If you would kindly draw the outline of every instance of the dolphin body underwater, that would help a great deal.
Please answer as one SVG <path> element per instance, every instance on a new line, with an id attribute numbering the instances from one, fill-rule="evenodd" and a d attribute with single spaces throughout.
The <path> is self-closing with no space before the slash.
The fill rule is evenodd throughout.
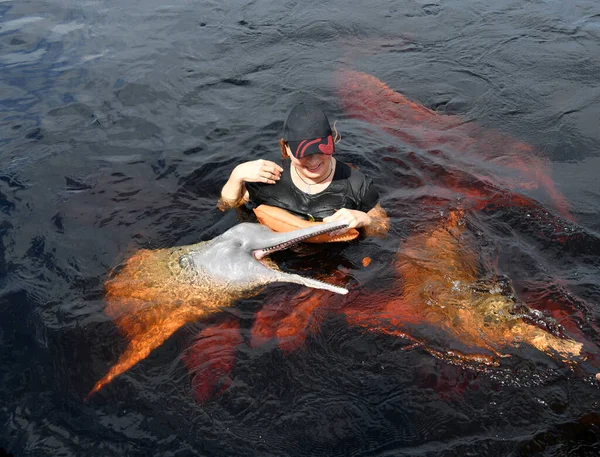
<path id="1" fill-rule="evenodd" d="M 409 237 L 402 243 L 394 265 L 399 275 L 398 287 L 399 293 L 387 300 L 369 298 L 368 302 L 375 305 L 359 305 L 345 312 L 349 323 L 363 327 L 370 331 L 403 337 L 419 345 L 436 357 L 451 363 L 474 367 L 499 366 L 501 358 L 508 357 L 524 345 L 528 345 L 559 361 L 571 366 L 586 360 L 589 354 L 583 354 L 583 344 L 567 336 L 559 335 L 539 326 L 533 319 L 536 314 L 514 296 L 510 283 L 503 284 L 495 278 L 483 279 L 477 256 L 471 245 L 470 234 L 467 228 L 463 210 L 450 211 L 446 220 L 438 226 Z M 436 330 L 423 332 L 423 328 Z"/>
<path id="2" fill-rule="evenodd" d="M 131 256 L 123 267 L 106 282 L 106 313 L 129 340 L 128 346 L 117 362 L 93 387 L 86 399 L 147 356 L 182 326 L 217 313 L 238 299 L 247 298 L 256 294 L 266 285 L 277 282 L 289 282 L 346 295 L 347 290 L 318 280 L 280 271 L 265 257 L 272 253 L 286 249 L 309 238 L 344 228 L 347 224 L 340 222 L 329 222 L 284 233 L 277 233 L 262 225 L 253 223 L 240 223 L 214 239 L 196 244 L 171 248 L 152 250 L 143 249 Z"/>

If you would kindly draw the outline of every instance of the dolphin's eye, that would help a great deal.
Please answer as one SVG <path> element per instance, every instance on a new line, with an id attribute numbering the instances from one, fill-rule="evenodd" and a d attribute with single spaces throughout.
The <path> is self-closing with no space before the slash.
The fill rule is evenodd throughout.
<path id="1" fill-rule="evenodd" d="M 179 260 L 179 266 L 182 268 L 188 268 L 190 265 L 189 258 L 186 256 L 181 256 Z"/>

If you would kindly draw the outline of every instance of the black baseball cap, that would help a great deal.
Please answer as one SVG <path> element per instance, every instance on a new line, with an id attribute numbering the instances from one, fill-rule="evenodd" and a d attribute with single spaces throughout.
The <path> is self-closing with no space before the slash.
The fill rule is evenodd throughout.
<path id="1" fill-rule="evenodd" d="M 315 105 L 307 103 L 300 103 L 291 110 L 284 125 L 284 141 L 286 141 L 295 157 L 299 159 L 306 157 L 313 154 L 326 154 L 331 155 L 334 151 L 334 144 L 332 136 L 332 131 L 328 119 L 321 109 Z"/>

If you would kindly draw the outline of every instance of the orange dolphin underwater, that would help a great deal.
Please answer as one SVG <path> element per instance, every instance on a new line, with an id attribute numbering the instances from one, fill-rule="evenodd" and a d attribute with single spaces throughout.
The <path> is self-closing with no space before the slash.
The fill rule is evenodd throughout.
<path id="1" fill-rule="evenodd" d="M 438 113 L 408 99 L 390 88 L 383 82 L 374 76 L 362 72 L 341 68 L 336 73 L 334 78 L 340 104 L 349 116 L 363 120 L 399 138 L 405 143 L 423 150 L 437 153 L 441 150 L 448 153 L 453 163 L 458 163 L 460 167 L 469 170 L 483 182 L 490 181 L 498 187 L 516 192 L 539 189 L 549 198 L 553 206 L 563 218 L 573 221 L 567 200 L 556 187 L 551 176 L 551 164 L 537 154 L 531 146 L 499 131 L 483 128 L 456 115 L 447 115 Z"/>
<path id="2" fill-rule="evenodd" d="M 443 223 L 422 232 L 410 236 L 402 243 L 395 262 L 398 279 L 395 295 L 369 297 L 344 310 L 350 324 L 362 327 L 370 331 L 399 336 L 415 342 L 434 355 L 449 362 L 473 366 L 497 366 L 502 358 L 507 357 L 524 346 L 532 347 L 559 361 L 572 365 L 586 360 L 589 355 L 584 353 L 584 344 L 569 337 L 554 333 L 535 324 L 532 311 L 523 303 L 516 299 L 510 285 L 493 277 L 487 277 L 473 248 L 475 238 L 467 229 L 464 211 L 456 210 L 450 213 Z"/>

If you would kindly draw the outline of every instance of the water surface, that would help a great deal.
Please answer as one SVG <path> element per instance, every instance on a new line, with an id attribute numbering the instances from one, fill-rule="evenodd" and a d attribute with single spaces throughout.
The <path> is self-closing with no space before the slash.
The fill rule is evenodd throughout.
<path id="1" fill-rule="evenodd" d="M 0 448 L 16 455 L 233 455 L 314 456 L 597 455 L 600 451 L 600 391 L 587 370 L 575 370 L 528 350 L 496 370 L 484 373 L 443 362 L 399 339 L 350 327 L 337 313 L 326 314 L 300 347 L 287 353 L 274 345 L 239 345 L 229 388 L 201 406 L 195 401 L 181 356 L 195 334 L 210 322 L 185 327 L 146 359 L 85 404 L 82 398 L 124 350 L 126 342 L 103 312 L 104 280 L 131 250 L 187 244 L 214 237 L 236 223 L 235 215 L 216 210 L 217 194 L 233 166 L 243 160 L 278 157 L 277 143 L 286 113 L 298 100 L 320 101 L 343 136 L 337 154 L 376 179 L 394 227 L 387 240 L 366 240 L 335 251 L 340 260 L 287 259 L 291 267 L 331 272 L 343 267 L 351 281 L 368 291 L 390 288 L 391 262 L 401 240 L 441 220 L 445 211 L 462 203 L 452 186 L 457 175 L 477 183 L 484 172 L 514 183 L 522 178 L 496 166 L 477 146 L 463 153 L 445 144 L 422 148 L 352 114 L 340 101 L 336 75 L 347 68 L 371 74 L 405 96 L 442 114 L 461 116 L 466 123 L 531 146 L 531 155 L 548 164 L 553 184 L 565 199 L 571 219 L 561 213 L 548 193 L 522 183 L 519 192 L 537 203 L 535 214 L 507 204 L 471 216 L 482 237 L 477 250 L 496 272 L 509 278 L 521 299 L 542 296 L 567 312 L 570 321 L 592 345 L 599 343 L 600 261 L 600 129 L 600 6 L 594 1 L 372 2 L 194 2 L 18 1 L 0 0 L 0 399 Z M 276 286 L 226 312 L 238 322 L 247 343 L 254 317 L 262 306 L 300 291 L 290 286 Z M 364 256 L 375 259 L 368 269 L 361 266 Z"/>

